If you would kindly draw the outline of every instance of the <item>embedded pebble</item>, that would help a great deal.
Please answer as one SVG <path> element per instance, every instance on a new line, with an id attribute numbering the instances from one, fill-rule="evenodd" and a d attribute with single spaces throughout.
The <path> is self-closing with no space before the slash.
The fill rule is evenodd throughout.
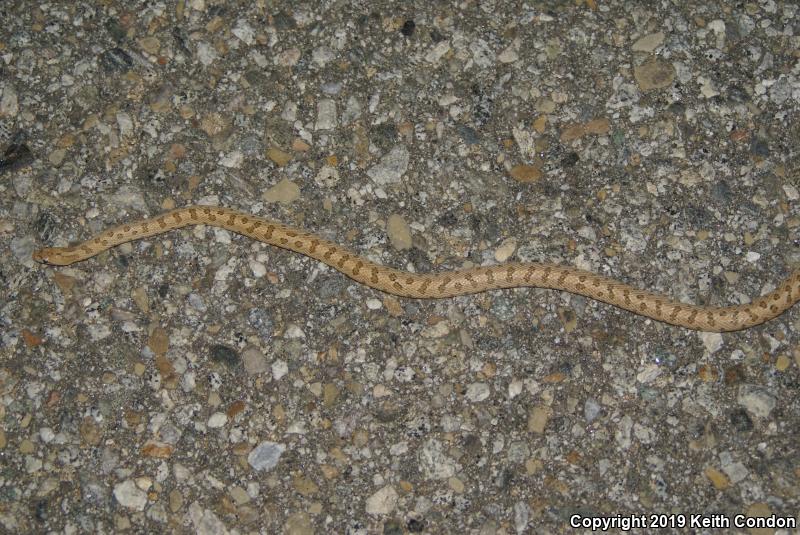
<path id="1" fill-rule="evenodd" d="M 638 85 L 642 91 L 647 91 L 669 87 L 673 82 L 675 75 L 675 70 L 672 64 L 659 59 L 652 59 L 634 68 L 634 76 Z"/>
<path id="2" fill-rule="evenodd" d="M 664 32 L 656 32 L 642 37 L 632 44 L 632 50 L 635 52 L 652 52 L 663 43 L 665 36 Z"/>
<path id="3" fill-rule="evenodd" d="M 189 507 L 188 514 L 194 529 L 194 533 L 201 535 L 225 535 L 229 533 L 225 525 L 212 510 L 203 508 L 196 500 Z"/>
<path id="4" fill-rule="evenodd" d="M 494 256 L 496 261 L 501 262 L 506 262 L 514 253 L 517 247 L 517 241 L 515 237 L 511 237 L 504 240 L 501 244 L 495 251 Z"/>
<path id="5" fill-rule="evenodd" d="M 403 145 L 397 145 L 381 158 L 380 162 L 372 167 L 367 172 L 368 176 L 377 184 L 382 185 L 393 184 L 399 182 L 407 170 L 410 156 L 408 151 Z"/>
<path id="6" fill-rule="evenodd" d="M 276 466 L 286 448 L 283 444 L 267 441 L 263 441 L 248 454 L 248 463 L 256 470 L 270 470 Z"/>
<path id="7" fill-rule="evenodd" d="M 273 162 L 280 167 L 286 166 L 292 159 L 292 155 L 276 147 L 270 147 L 267 151 L 266 156 Z"/>
<path id="8" fill-rule="evenodd" d="M 114 486 L 113 494 L 118 503 L 133 510 L 142 511 L 147 503 L 147 493 L 140 489 L 133 480 L 126 480 Z"/>
<path id="9" fill-rule="evenodd" d="M 387 485 L 368 497 L 366 503 L 366 509 L 367 513 L 375 515 L 386 515 L 390 513 L 395 509 L 399 496 L 396 490 L 391 485 Z"/>
<path id="10" fill-rule="evenodd" d="M 329 130 L 334 128 L 337 126 L 336 115 L 336 104 L 334 100 L 330 99 L 323 99 L 318 102 L 317 113 L 317 118 L 315 126 L 315 130 Z"/>
<path id="11" fill-rule="evenodd" d="M 257 347 L 251 347 L 243 350 L 242 357 L 244 367 L 248 374 L 255 375 L 262 373 L 266 373 L 269 369 L 266 357 Z"/>
<path id="12" fill-rule="evenodd" d="M 388 218 L 387 225 L 387 232 L 390 242 L 395 249 L 400 250 L 410 249 L 412 245 L 411 229 L 401 215 L 393 214 Z"/>
<path id="13" fill-rule="evenodd" d="M 368 309 L 373 310 L 378 310 L 382 308 L 383 304 L 379 299 L 371 298 L 366 301 L 366 305 Z"/>
<path id="14" fill-rule="evenodd" d="M 700 332 L 699 335 L 707 352 L 711 355 L 723 347 L 724 341 L 723 337 L 721 333 L 704 332 Z"/>
<path id="15" fill-rule="evenodd" d="M 584 404 L 584 417 L 587 423 L 590 423 L 596 419 L 600 415 L 602 408 L 595 399 L 591 398 L 587 398 Z"/>
<path id="16" fill-rule="evenodd" d="M 540 434 L 544 433 L 546 426 L 552 415 L 552 408 L 545 406 L 536 406 L 530 412 L 528 418 L 528 431 Z"/>
<path id="17" fill-rule="evenodd" d="M 276 184 L 268 189 L 262 196 L 264 200 L 271 203 L 276 202 L 284 204 L 288 204 L 296 200 L 300 197 L 300 188 L 293 182 L 288 179 L 284 178 Z"/>
<path id="18" fill-rule="evenodd" d="M 212 429 L 220 428 L 225 426 L 228 420 L 227 414 L 219 412 L 214 412 L 209 418 L 207 422 L 207 426 Z"/>
<path id="19" fill-rule="evenodd" d="M 777 404 L 776 398 L 765 388 L 755 385 L 744 384 L 740 386 L 737 397 L 737 402 L 741 405 L 751 414 L 760 418 L 767 418 Z"/>
<path id="20" fill-rule="evenodd" d="M 483 401 L 489 397 L 491 393 L 491 390 L 488 384 L 484 383 L 476 382 L 477 383 L 472 383 L 467 386 L 466 397 L 472 402 L 478 402 Z"/>
<path id="21" fill-rule="evenodd" d="M 5 82 L 0 88 L 0 117 L 4 116 L 7 117 L 14 117 L 19 113 L 18 94 L 13 85 L 9 82 Z"/>
<path id="22" fill-rule="evenodd" d="M 279 359 L 273 362 L 271 368 L 274 380 L 279 380 L 283 377 L 288 373 L 288 364 L 284 361 Z"/>
<path id="23" fill-rule="evenodd" d="M 454 475 L 458 468 L 457 462 L 446 454 L 442 443 L 436 439 L 430 439 L 423 443 L 419 451 L 419 463 L 424 477 L 429 480 L 434 479 L 446 479 Z"/>

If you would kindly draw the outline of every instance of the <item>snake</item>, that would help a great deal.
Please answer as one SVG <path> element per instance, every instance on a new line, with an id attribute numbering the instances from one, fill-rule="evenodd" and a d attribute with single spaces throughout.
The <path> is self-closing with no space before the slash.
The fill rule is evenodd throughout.
<path id="1" fill-rule="evenodd" d="M 639 289 L 614 279 L 581 269 L 549 263 L 508 263 L 433 273 L 418 273 L 395 269 L 371 261 L 315 234 L 262 217 L 220 206 L 194 205 L 172 210 L 156 217 L 118 225 L 74 246 L 41 248 L 32 253 L 33 260 L 46 265 L 64 266 L 83 261 L 123 243 L 160 234 L 191 225 L 208 225 L 218 227 L 276 247 L 293 251 L 322 262 L 357 282 L 385 293 L 407 298 L 438 299 L 517 287 L 537 287 L 569 292 L 602 302 L 657 321 L 697 331 L 726 332 L 746 329 L 763 323 L 780 315 L 800 300 L 800 269 L 796 270 L 774 290 L 745 304 L 718 307 L 683 303 L 665 295 Z"/>

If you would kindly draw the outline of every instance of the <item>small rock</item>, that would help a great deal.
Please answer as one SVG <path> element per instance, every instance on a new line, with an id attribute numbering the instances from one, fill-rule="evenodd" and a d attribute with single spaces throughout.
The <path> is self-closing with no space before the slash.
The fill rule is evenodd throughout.
<path id="1" fill-rule="evenodd" d="M 242 152 L 237 150 L 235 150 L 221 157 L 219 161 L 220 165 L 228 168 L 237 169 L 241 167 L 244 160 L 244 156 Z"/>
<path id="2" fill-rule="evenodd" d="M 528 431 L 530 431 L 539 434 L 543 433 L 552 414 L 552 408 L 545 406 L 537 406 L 530 412 L 528 420 Z"/>
<path id="3" fill-rule="evenodd" d="M 254 448 L 248 455 L 248 463 L 256 470 L 270 470 L 276 466 L 282 454 L 285 450 L 285 446 L 282 444 L 268 441 L 264 441 Z"/>
<path id="4" fill-rule="evenodd" d="M 157 325 L 153 330 L 149 337 L 147 344 L 154 354 L 159 355 L 165 355 L 169 346 L 169 336 L 165 330 L 161 327 Z"/>
<path id="5" fill-rule="evenodd" d="M 495 251 L 494 256 L 496 261 L 500 262 L 504 262 L 508 260 L 513 254 L 517 246 L 517 242 L 516 238 L 511 237 L 504 240 L 501 244 Z"/>
<path id="6" fill-rule="evenodd" d="M 465 393 L 467 399 L 473 402 L 479 402 L 484 400 L 489 397 L 491 392 L 490 388 L 488 384 L 479 382 L 475 382 L 467 386 L 466 395 Z"/>
<path id="7" fill-rule="evenodd" d="M 446 479 L 455 475 L 458 468 L 457 462 L 445 453 L 443 444 L 435 439 L 428 439 L 422 446 L 419 451 L 419 462 L 421 471 L 426 479 Z"/>
<path id="8" fill-rule="evenodd" d="M 399 182 L 406 171 L 409 163 L 409 152 L 404 146 L 398 145 L 382 158 L 379 163 L 374 166 L 367 171 L 368 176 L 375 182 L 380 185 L 385 185 Z"/>
<path id="9" fill-rule="evenodd" d="M 292 155 L 276 147 L 270 147 L 267 151 L 266 155 L 270 160 L 278 166 L 282 167 L 286 165 L 292 160 Z"/>
<path id="10" fill-rule="evenodd" d="M 330 48 L 326 46 L 320 46 L 312 51 L 312 61 L 321 67 L 324 66 L 331 61 L 336 57 L 336 53 Z"/>
<path id="11" fill-rule="evenodd" d="M 317 109 L 317 119 L 315 125 L 315 130 L 329 130 L 333 129 L 337 126 L 336 115 L 336 104 L 334 100 L 330 99 L 324 99 L 319 101 Z"/>
<path id="12" fill-rule="evenodd" d="M 319 487 L 314 481 L 309 478 L 305 476 L 298 476 L 293 479 L 293 486 L 296 491 L 300 494 L 307 497 L 315 495 L 319 491 Z"/>
<path id="13" fill-rule="evenodd" d="M 401 215 L 393 214 L 388 218 L 387 225 L 387 231 L 390 242 L 395 249 L 400 250 L 410 249 L 412 245 L 411 229 Z"/>
<path id="14" fill-rule="evenodd" d="M 595 419 L 596 419 L 601 412 L 602 408 L 595 399 L 591 398 L 587 398 L 584 405 L 584 417 L 587 423 L 591 423 Z"/>
<path id="15" fill-rule="evenodd" d="M 0 91 L 0 117 L 6 116 L 9 117 L 13 117 L 17 115 L 19 111 L 18 99 L 18 95 L 14 87 L 8 82 L 6 82 Z"/>
<path id="16" fill-rule="evenodd" d="M 722 470 L 729 479 L 732 484 L 735 484 L 747 478 L 749 472 L 746 466 L 740 462 L 731 462 L 727 464 L 723 464 Z"/>
<path id="17" fill-rule="evenodd" d="M 710 480 L 713 486 L 718 490 L 723 490 L 730 486 L 730 481 L 724 473 L 717 469 L 710 466 L 705 469 L 704 473 L 706 477 Z"/>
<path id="18" fill-rule="evenodd" d="M 288 518 L 284 527 L 284 535 L 314 535 L 315 532 L 312 520 L 309 514 L 304 512 L 298 512 L 293 514 Z"/>
<path id="19" fill-rule="evenodd" d="M 637 40 L 632 46 L 632 50 L 635 52 L 652 52 L 663 43 L 665 36 L 664 32 L 657 32 L 645 36 Z"/>
<path id="20" fill-rule="evenodd" d="M 242 488 L 238 486 L 234 486 L 229 492 L 234 501 L 238 505 L 242 505 L 247 503 L 251 501 L 251 498 L 246 491 Z"/>
<path id="21" fill-rule="evenodd" d="M 776 405 L 777 399 L 764 388 L 756 385 L 745 384 L 740 386 L 738 391 L 737 402 L 741 405 L 751 414 L 760 418 L 767 418 Z"/>
<path id="22" fill-rule="evenodd" d="M 142 49 L 149 54 L 154 55 L 158 54 L 160 47 L 160 43 L 159 39 L 153 36 L 150 36 L 142 38 L 138 41 Z"/>
<path id="23" fill-rule="evenodd" d="M 224 427 L 228 420 L 227 414 L 219 412 L 214 412 L 209 418 L 207 424 L 208 428 L 214 429 Z"/>
<path id="24" fill-rule="evenodd" d="M 228 367 L 234 367 L 238 365 L 240 358 L 236 350 L 228 346 L 220 344 L 215 344 L 210 349 L 210 354 L 212 361 L 223 364 Z"/>
<path id="25" fill-rule="evenodd" d="M 133 510 L 142 511 L 147 503 L 147 493 L 138 488 L 133 480 L 127 480 L 115 485 L 113 492 L 114 496 L 118 503 Z"/>
<path id="26" fill-rule="evenodd" d="M 201 535 L 224 535 L 229 533 L 223 522 L 218 518 L 214 512 L 209 509 L 205 509 L 196 501 L 189 506 L 189 517 L 194 528 L 194 533 Z"/>
<path id="27" fill-rule="evenodd" d="M 269 368 L 267 362 L 265 355 L 256 347 L 251 347 L 246 349 L 245 349 L 242 355 L 245 370 L 249 374 L 254 375 L 267 372 Z"/>
<path id="28" fill-rule="evenodd" d="M 499 54 L 497 58 L 501 63 L 513 63 L 519 58 L 518 54 L 519 42 L 515 41 Z"/>
<path id="29" fill-rule="evenodd" d="M 202 118 L 200 124 L 201 129 L 209 136 L 214 136 L 218 135 L 228 128 L 230 125 L 226 118 L 221 113 L 210 113 Z"/>
<path id="30" fill-rule="evenodd" d="M 288 204 L 294 201 L 300 197 L 300 188 L 293 182 L 285 178 L 267 190 L 262 196 L 263 199 L 268 202 L 279 202 L 284 204 Z"/>
<path id="31" fill-rule="evenodd" d="M 723 344 L 723 338 L 720 333 L 702 332 L 699 335 L 705 347 L 709 354 L 713 354 L 721 348 Z"/>
<path id="32" fill-rule="evenodd" d="M 795 186 L 790 184 L 786 184 L 782 187 L 789 201 L 795 201 L 800 198 L 800 194 Z"/>
<path id="33" fill-rule="evenodd" d="M 301 51 L 298 49 L 293 47 L 279 53 L 275 56 L 274 60 L 275 64 L 280 66 L 289 67 L 294 66 L 300 60 L 301 56 Z"/>
<path id="34" fill-rule="evenodd" d="M 399 497 L 398 494 L 391 485 L 387 485 L 370 496 L 366 502 L 366 512 L 370 514 L 379 515 L 386 515 L 392 512 L 395 508 Z"/>
<path id="35" fill-rule="evenodd" d="M 168 497 L 170 510 L 174 513 L 178 511 L 182 508 L 184 501 L 183 496 L 179 490 L 175 489 L 170 492 Z"/>
<path id="36" fill-rule="evenodd" d="M 230 32 L 237 37 L 241 41 L 248 45 L 253 45 L 255 41 L 255 30 L 247 22 L 242 19 L 239 19 L 235 27 Z"/>
<path id="37" fill-rule="evenodd" d="M 638 85 L 642 91 L 647 91 L 669 87 L 673 82 L 675 75 L 673 64 L 654 59 L 634 68 L 634 76 Z"/>
<path id="38" fill-rule="evenodd" d="M 542 176 L 541 170 L 536 167 L 529 165 L 516 165 L 509 172 L 512 178 L 522 183 L 529 183 L 538 181 Z"/>
<path id="39" fill-rule="evenodd" d="M 285 361 L 281 360 L 276 360 L 271 367 L 274 380 L 279 380 L 288 373 L 288 365 Z"/>

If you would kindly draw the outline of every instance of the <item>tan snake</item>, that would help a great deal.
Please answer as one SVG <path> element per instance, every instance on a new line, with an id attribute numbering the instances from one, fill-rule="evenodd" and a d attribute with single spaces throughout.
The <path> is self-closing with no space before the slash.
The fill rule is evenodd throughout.
<path id="1" fill-rule="evenodd" d="M 122 243 L 159 234 L 189 225 L 204 224 L 220 227 L 265 243 L 297 252 L 327 264 L 355 281 L 386 293 L 412 298 L 443 298 L 511 287 L 537 287 L 561 290 L 595 299 L 652 319 L 695 330 L 723 332 L 745 329 L 765 322 L 781 314 L 800 300 L 800 270 L 796 271 L 775 290 L 749 304 L 723 307 L 701 306 L 681 303 L 666 296 L 638 289 L 615 280 L 583 270 L 551 264 L 529 263 L 513 263 L 430 274 L 418 274 L 385 267 L 354 254 L 341 246 L 299 229 L 231 209 L 213 206 L 190 206 L 165 213 L 157 217 L 117 226 L 75 246 L 62 248 L 43 248 L 33 253 L 33 260 L 52 265 L 67 265 L 87 259 Z"/>

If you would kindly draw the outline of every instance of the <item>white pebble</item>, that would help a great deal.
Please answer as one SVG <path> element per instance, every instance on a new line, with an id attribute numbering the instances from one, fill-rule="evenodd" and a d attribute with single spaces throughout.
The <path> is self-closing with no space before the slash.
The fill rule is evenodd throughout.
<path id="1" fill-rule="evenodd" d="M 115 485 L 113 492 L 115 499 L 123 506 L 135 510 L 142 511 L 147 503 L 147 494 L 136 486 L 135 482 L 131 480 L 127 480 Z"/>
<path id="2" fill-rule="evenodd" d="M 41 440 L 45 443 L 49 443 L 54 439 L 55 435 L 52 429 L 48 427 L 44 427 L 40 429 L 39 433 Z"/>
<path id="3" fill-rule="evenodd" d="M 511 237 L 504 240 L 501 244 L 496 250 L 494 255 L 496 260 L 499 262 L 504 262 L 510 258 L 513 254 L 517 246 L 517 242 L 516 238 Z"/>
<path id="4" fill-rule="evenodd" d="M 367 513 L 375 515 L 388 515 L 396 506 L 399 496 L 398 494 L 391 485 L 387 485 L 376 492 L 367 499 L 366 504 L 366 509 Z"/>
<path id="5" fill-rule="evenodd" d="M 216 412 L 212 414 L 207 423 L 208 427 L 213 429 L 216 428 L 220 428 L 224 426 L 227 422 L 228 418 L 226 414 L 220 412 Z"/>
<path id="6" fill-rule="evenodd" d="M 723 336 L 719 333 L 703 332 L 699 334 L 699 335 L 705 347 L 709 354 L 713 354 L 721 348 L 723 344 Z"/>
<path id="7" fill-rule="evenodd" d="M 279 380 L 288 373 L 288 366 L 286 362 L 282 360 L 276 360 L 272 365 L 272 371 L 273 377 L 276 381 Z"/>
<path id="8" fill-rule="evenodd" d="M 760 253 L 752 251 L 751 251 L 746 254 L 746 259 L 747 261 L 752 263 L 756 262 L 760 259 L 761 255 Z"/>
<path id="9" fill-rule="evenodd" d="M 287 328 L 285 332 L 284 336 L 289 339 L 296 339 L 305 338 L 305 334 L 299 326 L 295 324 L 290 324 Z"/>
<path id="10" fill-rule="evenodd" d="M 266 267 L 263 263 L 256 261 L 250 261 L 250 267 L 252 272 L 255 277 L 260 278 L 264 277 L 266 273 Z"/>
<path id="11" fill-rule="evenodd" d="M 366 305 L 368 309 L 373 310 L 378 310 L 383 307 L 382 306 L 382 302 L 380 300 L 373 298 L 366 300 Z"/>
<path id="12" fill-rule="evenodd" d="M 248 455 L 248 463 L 256 470 L 270 470 L 276 466 L 282 454 L 285 450 L 285 445 L 269 441 L 264 441 L 254 448 Z"/>
<path id="13" fill-rule="evenodd" d="M 491 392 L 488 384 L 479 382 L 475 382 L 468 385 L 467 387 L 466 396 L 470 401 L 475 402 L 479 402 L 484 400 L 489 397 Z"/>

